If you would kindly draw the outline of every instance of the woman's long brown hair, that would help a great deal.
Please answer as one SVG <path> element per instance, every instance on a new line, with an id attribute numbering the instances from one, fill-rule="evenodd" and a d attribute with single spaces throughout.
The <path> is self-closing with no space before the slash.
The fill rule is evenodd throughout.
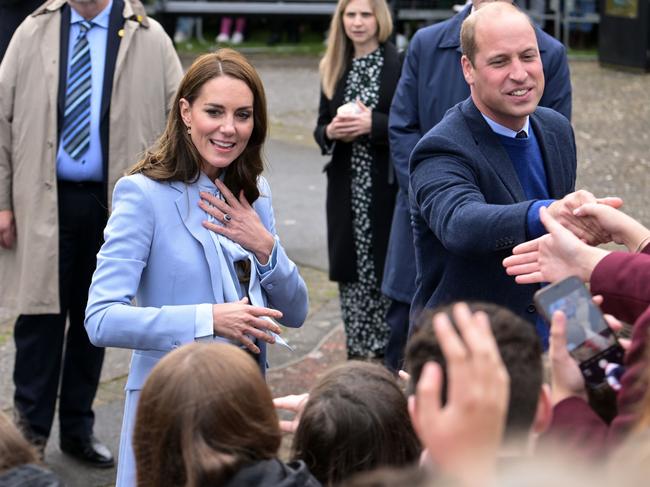
<path id="1" fill-rule="evenodd" d="M 267 134 L 267 112 L 264 88 L 257 72 L 244 56 L 231 49 L 221 49 L 213 53 L 205 54 L 196 59 L 181 81 L 169 114 L 165 130 L 156 143 L 129 172 L 129 174 L 141 173 L 150 178 L 159 181 L 180 181 L 190 183 L 195 182 L 200 174 L 202 159 L 198 151 L 192 142 L 180 113 L 180 100 L 185 98 L 191 105 L 198 98 L 205 83 L 219 76 L 227 76 L 243 81 L 253 93 L 253 113 L 254 127 L 247 145 L 242 154 L 225 169 L 224 183 L 236 196 L 243 190 L 248 202 L 252 204 L 259 196 L 257 179 L 263 170 L 262 150 Z"/>

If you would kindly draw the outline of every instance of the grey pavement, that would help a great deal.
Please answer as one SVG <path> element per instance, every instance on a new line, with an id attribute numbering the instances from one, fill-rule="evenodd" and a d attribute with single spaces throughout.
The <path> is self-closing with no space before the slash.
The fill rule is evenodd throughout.
<path id="1" fill-rule="evenodd" d="M 292 353 L 271 348 L 269 382 L 275 394 L 299 392 L 310 386 L 316 377 L 330 366 L 345 359 L 344 338 L 340 321 L 336 286 L 327 280 L 324 203 L 325 177 L 321 172 L 324 162 L 310 136 L 316 119 L 319 85 L 316 58 L 254 55 L 250 57 L 259 70 L 266 86 L 271 124 L 271 139 L 267 146 L 267 176 L 271 185 L 278 231 L 288 253 L 300 266 L 310 291 L 311 308 L 309 318 L 301 330 L 287 330 L 285 336 L 297 349 Z M 574 125 L 579 156 L 578 187 L 585 187 L 599 195 L 616 194 L 625 198 L 627 212 L 650 225 L 650 210 L 647 204 L 647 189 L 650 185 L 650 130 L 650 106 L 648 99 L 650 76 L 612 71 L 600 68 L 595 62 L 578 61 L 571 64 L 574 93 Z M 122 412 L 123 388 L 131 352 L 124 350 L 108 349 L 96 404 L 96 434 L 117 453 Z M 46 461 L 71 486 L 96 486 L 113 485 L 115 470 L 90 470 L 58 452 L 58 433 L 56 424 L 46 451 Z M 11 378 L 14 352 L 11 336 L 11 316 L 0 316 L 0 409 L 10 412 L 13 390 Z"/>
<path id="2" fill-rule="evenodd" d="M 261 59 L 260 73 L 267 89 L 271 129 L 271 138 L 265 149 L 266 174 L 273 192 L 273 202 L 278 232 L 288 253 L 299 265 L 310 290 L 311 307 L 308 322 L 299 330 L 287 329 L 284 335 L 295 348 L 294 352 L 271 346 L 269 361 L 274 372 L 284 369 L 315 353 L 322 341 L 341 328 L 336 287 L 326 279 L 327 259 L 325 243 L 325 179 L 321 173 L 324 162 L 311 142 L 311 130 L 318 100 L 318 78 L 315 58 L 299 59 L 281 58 L 277 59 Z M 131 351 L 122 349 L 107 349 L 100 385 L 94 407 L 96 415 L 95 435 L 106 443 L 116 455 L 118 450 L 124 394 L 123 390 L 128 369 Z M 46 463 L 72 487 L 102 486 L 114 484 L 115 469 L 100 470 L 89 468 L 62 454 L 58 448 L 58 425 L 55 419 L 52 433 L 46 449 Z M 12 404 L 13 386 L 11 377 L 15 350 L 11 336 L 12 317 L 0 315 L 0 409 L 9 413 Z"/>

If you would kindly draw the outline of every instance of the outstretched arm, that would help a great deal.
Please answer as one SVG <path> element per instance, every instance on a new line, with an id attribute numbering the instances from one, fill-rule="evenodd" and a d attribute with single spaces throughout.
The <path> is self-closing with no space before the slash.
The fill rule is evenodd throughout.
<path id="1" fill-rule="evenodd" d="M 564 226 L 570 230 L 579 238 L 591 245 L 596 245 L 611 242 L 612 238 L 609 232 L 602 228 L 598 220 L 587 214 L 577 215 L 576 210 L 581 206 L 589 204 L 600 204 L 604 206 L 610 206 L 614 208 L 619 208 L 623 203 L 621 199 L 613 197 L 597 199 L 593 194 L 585 190 L 577 190 L 554 202 L 548 208 L 549 213 Z"/>
<path id="2" fill-rule="evenodd" d="M 636 220 L 617 209 L 621 205 L 590 203 L 579 206 L 574 212 L 575 216 L 592 221 L 609 234 L 614 242 L 626 246 L 630 252 L 640 252 L 644 247 L 650 243 L 650 230 Z M 601 200 L 606 203 L 617 200 L 617 198 L 608 198 Z"/>
<path id="3" fill-rule="evenodd" d="M 584 281 L 588 282 L 597 263 L 610 253 L 608 251 L 587 245 L 552 217 L 548 209 L 540 208 L 540 214 L 541 220 L 549 233 L 537 239 L 520 244 L 513 249 L 513 255 L 502 261 L 507 273 L 516 277 L 516 283 L 525 284 L 544 282 L 554 282 L 573 275 L 577 276 Z"/>
<path id="4" fill-rule="evenodd" d="M 488 203 L 481 189 L 478 176 L 472 162 L 456 143 L 440 136 L 433 137 L 429 135 L 429 139 L 423 139 L 415 149 L 411 163 L 411 173 L 410 177 L 412 209 L 417 209 L 421 217 L 445 248 L 450 252 L 461 256 L 478 257 L 507 249 L 526 240 L 526 216 L 531 200 L 508 204 Z M 428 145 L 430 140 L 434 146 L 445 147 L 446 153 L 439 150 L 431 156 L 432 152 Z"/>

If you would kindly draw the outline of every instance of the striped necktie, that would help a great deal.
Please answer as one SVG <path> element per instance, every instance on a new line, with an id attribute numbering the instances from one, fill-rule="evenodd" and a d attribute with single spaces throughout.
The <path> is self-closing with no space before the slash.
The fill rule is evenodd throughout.
<path id="1" fill-rule="evenodd" d="M 90 47 L 87 38 L 87 34 L 94 24 L 85 20 L 78 23 L 80 29 L 73 50 L 71 59 L 66 92 L 62 138 L 64 151 L 73 159 L 79 161 L 89 148 L 90 142 L 90 134 L 91 92 L 92 88 Z"/>

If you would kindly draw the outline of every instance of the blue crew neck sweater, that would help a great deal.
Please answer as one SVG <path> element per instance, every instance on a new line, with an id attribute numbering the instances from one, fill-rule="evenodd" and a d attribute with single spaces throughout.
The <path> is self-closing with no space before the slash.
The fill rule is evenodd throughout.
<path id="1" fill-rule="evenodd" d="M 540 147 L 531 126 L 528 138 L 513 138 L 497 134 L 512 162 L 525 195 L 529 200 L 535 200 L 528 209 L 527 218 L 527 235 L 530 240 L 547 233 L 539 218 L 539 207 L 549 205 L 555 200 L 549 199 L 545 169 Z M 537 333 L 542 342 L 545 351 L 548 347 L 549 327 L 538 314 L 535 325 Z"/>
<path id="2" fill-rule="evenodd" d="M 514 138 L 497 134 L 512 162 L 525 195 L 527 199 L 535 200 L 529 208 L 527 216 L 527 239 L 534 239 L 546 233 L 544 228 L 539 218 L 539 207 L 549 205 L 555 200 L 549 198 L 545 169 L 540 147 L 531 126 L 528 138 Z"/>

